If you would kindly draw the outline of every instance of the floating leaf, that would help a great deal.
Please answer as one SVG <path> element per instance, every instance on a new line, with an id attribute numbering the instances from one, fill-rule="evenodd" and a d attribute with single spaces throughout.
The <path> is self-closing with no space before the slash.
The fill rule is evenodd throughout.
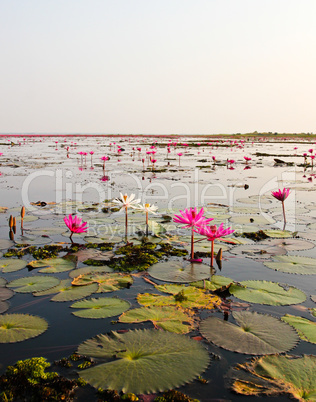
<path id="1" fill-rule="evenodd" d="M 264 232 L 268 237 L 275 238 L 291 238 L 293 237 L 293 233 L 289 231 L 283 230 L 264 230 Z"/>
<path id="2" fill-rule="evenodd" d="M 289 356 L 277 356 L 265 356 L 253 359 L 250 363 L 246 363 L 237 366 L 238 371 L 236 373 L 235 378 L 237 377 L 232 387 L 235 392 L 246 395 L 264 395 L 273 396 L 281 394 L 290 395 L 300 401 L 315 401 L 316 389 L 316 357 L 304 355 L 303 357 Z"/>
<path id="3" fill-rule="evenodd" d="M 97 283 L 98 285 L 98 289 L 97 293 L 103 293 L 115 291 L 125 288 L 129 287 L 133 282 L 132 276 L 124 274 L 118 273 L 107 273 L 103 274 L 95 273 L 90 274 L 82 275 L 77 277 L 72 281 L 72 285 L 77 286 L 88 285 L 86 284 Z"/>
<path id="4" fill-rule="evenodd" d="M 70 272 L 69 273 L 69 277 L 72 278 L 78 277 L 79 275 L 83 275 L 95 273 L 108 273 L 113 272 L 113 269 L 107 266 L 88 266 L 76 269 L 75 269 Z"/>
<path id="5" fill-rule="evenodd" d="M 234 281 L 233 280 L 227 277 L 222 276 L 218 275 L 213 275 L 209 280 L 205 280 L 191 283 L 190 285 L 200 288 L 201 288 L 213 291 L 222 287 L 222 286 L 226 286 L 232 283 Z"/>
<path id="6" fill-rule="evenodd" d="M 238 284 L 231 285 L 229 289 L 230 293 L 242 300 L 249 302 L 270 305 L 285 305 L 298 304 L 303 302 L 307 299 L 305 293 L 294 287 L 286 285 L 282 285 L 274 282 L 254 280 L 250 280 L 248 281 L 242 281 Z"/>
<path id="7" fill-rule="evenodd" d="M 5 213 L 6 212 L 8 208 L 6 207 L 0 207 L 0 213 Z"/>
<path id="8" fill-rule="evenodd" d="M 260 243 L 256 243 L 258 244 L 242 245 L 238 246 L 231 249 L 230 252 L 233 254 L 239 255 L 243 255 L 246 257 L 254 259 L 258 259 L 262 260 L 265 259 L 269 259 L 273 256 L 275 255 L 286 254 L 286 250 L 281 248 L 277 246 L 269 245 Z"/>
<path id="9" fill-rule="evenodd" d="M 154 326 L 171 332 L 184 334 L 192 330 L 193 324 L 193 320 L 191 316 L 187 313 L 175 307 L 171 306 L 166 306 L 162 307 L 151 307 L 147 308 L 145 307 L 133 309 L 128 311 L 124 313 L 119 317 L 119 321 L 123 323 L 138 323 L 142 322 L 151 321 L 154 325 Z"/>
<path id="10" fill-rule="evenodd" d="M 216 345 L 228 350 L 240 353 L 260 355 L 265 354 L 282 353 L 294 348 L 298 342 L 298 335 L 290 326 L 276 318 L 271 316 L 247 311 L 242 311 L 238 312 L 233 312 L 232 314 L 238 325 L 233 324 L 217 317 L 209 317 L 201 322 L 200 327 L 201 334 L 209 341 Z"/>
<path id="11" fill-rule="evenodd" d="M 27 265 L 33 268 L 43 268 L 38 272 L 45 273 L 58 273 L 68 271 L 74 269 L 76 265 L 73 259 L 67 258 L 47 258 L 49 259 L 38 260 L 32 261 Z"/>
<path id="12" fill-rule="evenodd" d="M 311 300 L 315 302 L 316 304 L 316 295 L 311 295 Z"/>
<path id="13" fill-rule="evenodd" d="M 15 292 L 20 293 L 29 293 L 43 291 L 51 288 L 57 286 L 61 281 L 57 278 L 49 276 L 31 276 L 29 277 L 25 277 L 14 280 L 8 283 L 7 287 L 11 288 L 15 288 Z"/>
<path id="14" fill-rule="evenodd" d="M 95 388 L 112 389 L 126 393 L 131 392 L 136 394 L 151 393 L 172 389 L 191 381 L 203 372 L 209 364 L 209 354 L 201 344 L 185 336 L 163 331 L 149 330 L 135 330 L 122 334 L 113 332 L 111 336 L 100 335 L 81 344 L 78 349 L 78 354 L 104 359 L 106 362 L 80 372 L 80 376 Z"/>
<path id="15" fill-rule="evenodd" d="M 309 257 L 286 255 L 288 256 L 276 256 L 275 258 L 278 262 L 266 262 L 264 265 L 272 269 L 283 272 L 296 274 L 307 275 L 316 275 L 316 259 Z"/>
<path id="16" fill-rule="evenodd" d="M 74 315 L 83 318 L 90 318 L 95 319 L 111 317 L 116 316 L 120 314 L 130 308 L 130 303 L 124 300 L 117 298 L 106 297 L 96 298 L 98 299 L 93 298 L 89 300 L 84 300 L 76 302 L 69 307 L 74 308 L 78 308 L 82 310 L 73 312 Z"/>
<path id="17" fill-rule="evenodd" d="M 287 252 L 290 251 L 297 251 L 310 249 L 314 247 L 315 245 L 311 242 L 308 241 L 295 238 L 290 238 L 286 239 L 267 239 L 261 242 L 262 245 L 278 246 L 279 247 L 286 250 Z"/>
<path id="18" fill-rule="evenodd" d="M 0 270 L 2 267 L 2 272 L 4 272 L 5 273 L 18 271 L 26 267 L 27 263 L 25 260 L 18 259 L 12 258 L 8 258 L 4 259 L 1 259 L 0 262 Z"/>
<path id="19" fill-rule="evenodd" d="M 4 250 L 9 248 L 13 246 L 14 244 L 14 242 L 10 240 L 2 239 L 0 239 L 0 250 Z"/>
<path id="20" fill-rule="evenodd" d="M 273 219 L 269 216 L 270 217 L 266 218 L 262 215 L 250 214 L 252 215 L 247 215 L 233 216 L 229 221 L 235 224 L 252 224 L 261 226 L 263 225 L 267 225 L 275 223 L 274 219 Z"/>
<path id="21" fill-rule="evenodd" d="M 0 316 L 0 343 L 13 343 L 26 340 L 27 339 L 35 337 L 46 331 L 48 327 L 48 323 L 44 319 L 37 316 L 30 315 L 26 314 L 6 314 Z"/>
<path id="22" fill-rule="evenodd" d="M 5 278 L 1 277 L 0 278 L 0 287 L 2 287 L 6 285 L 7 281 Z"/>
<path id="23" fill-rule="evenodd" d="M 107 261 L 111 259 L 114 255 L 113 251 L 102 251 L 95 249 L 83 249 L 73 253 L 77 258 L 79 262 L 82 262 L 90 259 L 100 261 Z"/>
<path id="24" fill-rule="evenodd" d="M 81 299 L 89 296 L 94 293 L 98 290 L 98 284 L 94 283 L 89 285 L 83 286 L 71 286 L 71 279 L 67 279 L 61 281 L 59 285 L 44 291 L 32 293 L 36 296 L 41 296 L 53 294 L 58 293 L 50 300 L 60 302 L 69 301 L 73 301 Z"/>
<path id="25" fill-rule="evenodd" d="M 173 294 L 170 296 L 166 296 L 151 294 L 139 294 L 137 297 L 137 301 L 141 304 L 145 306 L 165 306 L 176 305 L 186 309 L 198 308 L 213 309 L 221 304 L 221 299 L 217 296 L 209 294 L 204 290 L 191 286 L 178 285 L 174 284 L 175 285 L 159 285 L 155 287 L 160 291 Z"/>
<path id="26" fill-rule="evenodd" d="M 1 314 L 8 310 L 10 306 L 9 303 L 0 299 L 0 314 Z M 1 334 L 1 330 L 0 328 L 0 332 Z"/>
<path id="27" fill-rule="evenodd" d="M 302 317 L 287 314 L 282 317 L 282 321 L 286 322 L 295 328 L 299 335 L 302 340 L 316 344 L 316 323 Z"/>
<path id="28" fill-rule="evenodd" d="M 163 262 L 152 265 L 148 270 L 149 275 L 154 278 L 159 280 L 171 282 L 188 283 L 204 279 L 208 279 L 211 275 L 209 266 L 202 264 L 190 264 L 186 266 L 179 262 L 173 261 L 169 261 L 167 262 Z"/>
<path id="29" fill-rule="evenodd" d="M 5 287 L 0 287 L 0 301 L 8 300 L 9 299 L 14 295 L 14 291 Z"/>

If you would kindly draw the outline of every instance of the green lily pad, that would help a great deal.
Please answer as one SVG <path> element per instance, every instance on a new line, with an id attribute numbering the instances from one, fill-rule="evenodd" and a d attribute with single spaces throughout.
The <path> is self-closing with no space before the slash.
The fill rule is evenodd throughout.
<path id="1" fill-rule="evenodd" d="M 191 283 L 190 285 L 200 288 L 205 289 L 212 291 L 216 290 L 222 287 L 222 286 L 226 286 L 232 283 L 234 281 L 233 280 L 227 277 L 222 276 L 218 275 L 213 275 L 209 280 L 205 280 Z"/>
<path id="2" fill-rule="evenodd" d="M 105 297 L 97 298 L 98 299 L 93 298 L 89 300 L 84 300 L 76 302 L 69 307 L 74 308 L 78 308 L 82 310 L 73 312 L 74 315 L 83 318 L 88 318 L 95 319 L 111 317 L 116 316 L 129 309 L 131 304 L 126 301 L 118 298 Z"/>
<path id="3" fill-rule="evenodd" d="M 295 328 L 299 335 L 302 340 L 316 344 L 316 323 L 302 317 L 287 314 L 282 317 L 282 321 L 286 322 Z"/>
<path id="4" fill-rule="evenodd" d="M 209 317 L 201 322 L 200 327 L 201 334 L 209 341 L 216 345 L 228 350 L 240 353 L 260 355 L 265 354 L 272 354 L 285 352 L 295 347 L 299 339 L 296 331 L 287 324 L 269 315 L 261 314 L 255 312 L 243 311 L 232 313 L 238 325 L 233 324 L 217 317 Z"/>
<path id="5" fill-rule="evenodd" d="M 316 295 L 311 295 L 311 300 L 315 302 L 316 304 Z"/>
<path id="6" fill-rule="evenodd" d="M 50 300 L 60 302 L 69 301 L 73 301 L 81 299 L 89 296 L 94 293 L 98 290 L 98 284 L 94 283 L 84 286 L 72 286 L 70 278 L 69 279 L 61 280 L 60 284 L 54 287 L 44 291 L 38 292 L 33 293 L 34 296 L 45 296 L 43 295 L 57 294 Z"/>
<path id="7" fill-rule="evenodd" d="M 1 277 L 0 278 L 0 287 L 2 287 L 6 285 L 7 284 L 7 280 L 5 278 Z"/>
<path id="8" fill-rule="evenodd" d="M 44 276 L 32 276 L 28 277 L 25 277 L 14 280 L 8 283 L 7 287 L 11 288 L 15 288 L 15 292 L 20 293 L 30 293 L 42 291 L 49 289 L 58 285 L 60 282 L 59 278 Z"/>
<path id="9" fill-rule="evenodd" d="M 203 289 L 199 289 L 193 286 L 188 286 L 173 284 L 157 285 L 156 287 L 159 291 L 172 294 L 172 296 L 166 296 L 154 294 L 138 294 L 137 299 L 138 303 L 146 307 L 153 306 L 170 306 L 175 305 L 186 309 L 186 308 L 190 309 L 194 308 L 213 309 L 221 304 L 221 299 L 217 296 L 209 294 Z"/>
<path id="10" fill-rule="evenodd" d="M 148 270 L 149 275 L 154 278 L 160 280 L 169 282 L 188 283 L 204 279 L 207 279 L 211 276 L 210 267 L 206 265 L 202 264 L 190 264 L 186 266 L 179 262 L 175 261 L 169 261 L 167 262 L 162 262 L 152 265 Z"/>
<path id="11" fill-rule="evenodd" d="M 274 219 L 270 218 L 272 217 L 266 218 L 261 215 L 253 214 L 250 214 L 246 215 L 234 216 L 230 218 L 230 222 L 234 223 L 235 224 L 246 224 L 261 225 L 259 226 L 265 225 L 269 225 L 275 223 Z"/>
<path id="12" fill-rule="evenodd" d="M 111 259 L 114 255 L 113 251 L 103 251 L 96 249 L 83 249 L 73 253 L 77 258 L 79 262 L 82 262 L 90 259 L 92 260 L 103 261 L 107 261 Z"/>
<path id="13" fill-rule="evenodd" d="M 123 288 L 127 288 L 129 286 L 133 283 L 133 279 L 131 275 L 129 275 L 118 273 L 93 273 L 91 274 L 81 275 L 77 277 L 72 281 L 72 285 L 77 286 L 88 285 L 86 284 L 97 283 L 98 285 L 98 289 L 97 293 L 103 293 L 115 291 L 119 290 Z"/>
<path id="14" fill-rule="evenodd" d="M 268 237 L 275 238 L 293 238 L 293 232 L 292 232 L 285 230 L 264 230 L 264 232 Z"/>
<path id="15" fill-rule="evenodd" d="M 136 330 L 121 334 L 114 332 L 110 336 L 100 335 L 81 344 L 78 349 L 78 354 L 104 359 L 104 363 L 80 372 L 80 376 L 95 388 L 112 389 L 126 393 L 144 394 L 167 390 L 177 387 L 191 381 L 203 372 L 209 364 L 209 355 L 205 348 L 199 343 L 185 336 L 168 332 L 146 329 L 148 330 Z"/>
<path id="16" fill-rule="evenodd" d="M 44 319 L 37 316 L 30 315 L 26 314 L 6 314 L 0 316 L 0 343 L 13 343 L 23 341 L 27 339 L 35 337 L 46 331 L 48 327 L 48 323 Z"/>
<path id="17" fill-rule="evenodd" d="M 11 305 L 7 302 L 0 299 L 0 314 L 2 314 L 8 310 L 10 306 Z M 1 333 L 1 329 L 0 331 Z"/>
<path id="18" fill-rule="evenodd" d="M 234 284 L 230 286 L 229 290 L 231 294 L 240 299 L 248 302 L 269 305 L 289 305 L 302 303 L 306 300 L 306 296 L 304 292 L 294 287 L 286 285 L 281 285 L 274 282 L 254 280 L 247 281 L 242 281 L 238 284 Z"/>
<path id="19" fill-rule="evenodd" d="M 5 273 L 18 271 L 26 267 L 27 263 L 25 260 L 18 259 L 12 258 L 5 258 L 0 260 L 0 269 L 2 269 L 2 272 Z"/>
<path id="20" fill-rule="evenodd" d="M 147 308 L 145 307 L 133 309 L 126 312 L 122 314 L 119 318 L 119 322 L 126 323 L 137 323 L 149 321 L 153 323 L 155 327 L 168 331 L 176 333 L 184 334 L 189 332 L 193 327 L 193 321 L 192 316 L 182 310 L 172 306 L 165 306 L 163 307 L 151 307 Z"/>
<path id="21" fill-rule="evenodd" d="M 43 268 L 39 270 L 39 272 L 44 273 L 56 273 L 65 272 L 73 269 L 77 266 L 73 260 L 74 259 L 67 258 L 47 258 L 49 259 L 37 260 L 32 261 L 27 265 L 33 268 Z"/>
<path id="22" fill-rule="evenodd" d="M 75 269 L 69 272 L 69 277 L 72 278 L 79 277 L 77 276 L 95 273 L 109 273 L 113 272 L 113 269 L 109 267 L 104 265 L 105 266 L 87 266 L 80 268 Z"/>
<path id="23" fill-rule="evenodd" d="M 316 275 L 316 259 L 308 257 L 296 256 L 288 255 L 286 256 L 276 256 L 275 258 L 278 262 L 266 262 L 264 265 L 272 269 L 283 272 L 296 274 L 307 275 Z"/>
<path id="24" fill-rule="evenodd" d="M 272 200 L 271 197 L 264 195 L 261 196 L 257 195 L 253 195 L 246 198 L 241 198 L 236 200 L 240 203 L 252 204 L 256 204 L 260 205 L 263 204 L 265 205 L 270 204 Z"/>
<path id="25" fill-rule="evenodd" d="M 304 355 L 303 357 L 289 356 L 282 356 L 277 355 L 273 356 L 265 356 L 253 359 L 250 363 L 246 363 L 237 366 L 238 371 L 236 371 L 235 380 L 232 387 L 235 392 L 246 395 L 260 395 L 275 396 L 281 394 L 290 395 L 295 399 L 301 401 L 315 401 L 316 389 L 316 356 L 310 356 Z"/>

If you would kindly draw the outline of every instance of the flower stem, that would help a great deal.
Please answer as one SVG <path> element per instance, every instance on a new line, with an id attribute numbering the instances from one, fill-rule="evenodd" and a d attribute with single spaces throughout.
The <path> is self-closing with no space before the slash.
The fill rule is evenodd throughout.
<path id="1" fill-rule="evenodd" d="M 128 225 L 128 210 L 129 209 L 125 208 L 125 236 L 127 242 Z"/>
<path id="2" fill-rule="evenodd" d="M 283 216 L 284 218 L 284 225 L 283 230 L 285 230 L 286 224 L 286 219 L 285 212 L 284 201 L 282 201 Z"/>
<path id="3" fill-rule="evenodd" d="M 193 261 L 194 257 L 194 230 L 192 226 L 191 231 L 191 258 Z"/>
<path id="4" fill-rule="evenodd" d="M 210 267 L 213 268 L 213 264 L 214 252 L 214 241 L 211 241 L 211 256 Z"/>

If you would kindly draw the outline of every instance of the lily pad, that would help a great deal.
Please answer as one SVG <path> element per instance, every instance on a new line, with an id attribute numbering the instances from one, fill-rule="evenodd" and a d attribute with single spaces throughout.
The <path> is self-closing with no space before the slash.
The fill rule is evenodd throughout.
<path id="1" fill-rule="evenodd" d="M 0 301 L 8 300 L 9 299 L 14 295 L 14 291 L 5 287 L 0 287 Z"/>
<path id="2" fill-rule="evenodd" d="M 193 286 L 175 285 L 168 285 L 157 285 L 156 287 L 159 291 L 172 294 L 172 296 L 167 296 L 145 293 L 147 294 L 138 294 L 137 299 L 138 303 L 148 307 L 151 306 L 170 306 L 175 305 L 187 309 L 197 308 L 212 309 L 219 306 L 222 300 L 217 296 L 208 293 L 203 289 L 199 289 Z"/>
<path id="3" fill-rule="evenodd" d="M 9 303 L 0 299 L 0 314 L 2 314 L 8 310 L 10 306 Z M 0 331 L 1 333 L 1 328 Z"/>
<path id="4" fill-rule="evenodd" d="M 72 278 L 78 277 L 79 275 L 83 275 L 95 273 L 109 273 L 113 272 L 113 269 L 109 267 L 104 265 L 105 266 L 88 266 L 80 268 L 75 269 L 69 272 L 69 277 Z"/>
<path id="5" fill-rule="evenodd" d="M 243 311 L 238 312 L 233 312 L 232 314 L 238 325 L 233 324 L 217 317 L 209 317 L 201 322 L 200 327 L 201 334 L 209 341 L 225 349 L 236 352 L 241 353 L 258 355 L 280 353 L 285 352 L 295 347 L 299 339 L 296 331 L 287 324 L 269 315 L 261 314 L 255 312 Z"/>
<path id="6" fill-rule="evenodd" d="M 138 323 L 142 322 L 151 321 L 156 328 L 164 329 L 164 330 L 176 333 L 184 334 L 189 332 L 193 327 L 193 318 L 188 313 L 181 310 L 175 307 L 171 306 L 165 306 L 163 307 L 151 307 L 147 308 L 145 307 L 133 309 L 126 312 L 122 314 L 119 318 L 119 322 L 126 323 Z"/>
<path id="7" fill-rule="evenodd" d="M 72 281 L 72 285 L 77 286 L 88 285 L 86 284 L 97 283 L 98 285 L 98 289 L 97 293 L 103 293 L 115 291 L 119 290 L 123 288 L 126 288 L 132 284 L 133 280 L 132 276 L 124 274 L 118 273 L 93 273 L 91 274 L 81 275 L 77 277 Z"/>
<path id="8" fill-rule="evenodd" d="M 149 275 L 154 278 L 160 280 L 169 282 L 188 283 L 201 280 L 203 279 L 207 279 L 211 276 L 210 267 L 206 265 L 202 264 L 190 264 L 186 266 L 179 262 L 173 261 L 166 262 L 162 262 L 152 265 L 148 270 Z"/>
<path id="9" fill-rule="evenodd" d="M 244 256 L 249 258 L 262 260 L 265 259 L 270 259 L 272 256 L 277 255 L 281 255 L 286 254 L 286 250 L 276 246 L 260 243 L 255 244 L 245 245 L 236 246 L 229 251 L 233 254 L 240 255 L 244 255 Z"/>
<path id="10" fill-rule="evenodd" d="M 261 243 L 262 245 L 277 246 L 287 251 L 298 251 L 311 249 L 315 247 L 313 243 L 308 241 L 295 238 L 289 238 L 287 239 L 267 239 L 262 241 Z"/>
<path id="11" fill-rule="evenodd" d="M 232 283 L 234 281 L 233 280 L 227 277 L 222 276 L 218 275 L 213 275 L 209 280 L 205 280 L 191 283 L 190 285 L 200 288 L 206 289 L 212 291 L 216 290 L 222 287 L 222 286 L 226 286 Z"/>
<path id="12" fill-rule="evenodd" d="M 14 244 L 14 242 L 10 240 L 2 239 L 0 239 L 0 250 L 4 250 L 9 248 L 13 246 Z"/>
<path id="13" fill-rule="evenodd" d="M 1 277 L 0 278 L 0 287 L 2 287 L 6 285 L 7 284 L 7 280 L 5 278 Z"/>
<path id="14" fill-rule="evenodd" d="M 18 271 L 26 267 L 27 263 L 25 260 L 18 259 L 12 258 L 5 258 L 0 260 L 0 269 L 2 269 L 2 272 L 5 273 Z"/>
<path id="15" fill-rule="evenodd" d="M 316 389 L 316 356 L 310 356 L 304 355 L 303 357 L 289 356 L 282 356 L 277 355 L 273 356 L 265 356 L 253 359 L 250 363 L 246 363 L 237 366 L 238 371 L 236 373 L 232 389 L 236 392 L 245 395 L 262 395 L 273 396 L 281 394 L 290 395 L 297 400 L 302 401 L 315 401 Z"/>
<path id="16" fill-rule="evenodd" d="M 299 335 L 302 340 L 316 344 L 316 323 L 302 317 L 287 314 L 282 317 L 282 321 L 286 322 L 295 328 Z"/>
<path id="17" fill-rule="evenodd" d="M 20 293 L 30 293 L 42 291 L 49 289 L 56 286 L 60 283 L 60 280 L 57 278 L 49 276 L 31 276 L 29 277 L 25 277 L 14 280 L 8 283 L 7 287 L 11 288 L 15 288 L 15 292 Z"/>
<path id="18" fill-rule="evenodd" d="M 58 273 L 68 271 L 74 269 L 76 266 L 75 262 L 71 259 L 67 258 L 47 258 L 49 259 L 37 260 L 32 261 L 27 265 L 33 268 L 43 268 L 39 270 L 39 272 L 44 273 Z"/>
<path id="19" fill-rule="evenodd" d="M 238 284 L 234 284 L 230 286 L 229 290 L 231 294 L 240 299 L 248 302 L 269 305 L 289 305 L 302 303 L 306 300 L 306 296 L 304 292 L 294 287 L 286 285 L 282 285 L 274 282 L 254 280 L 247 281 L 242 281 Z"/>
<path id="20" fill-rule="evenodd" d="M 89 300 L 84 300 L 76 302 L 69 307 L 74 308 L 78 308 L 82 310 L 73 312 L 74 315 L 83 318 L 88 318 L 95 319 L 111 317 L 116 316 L 129 309 L 131 304 L 126 301 L 118 298 L 105 297 L 97 298 L 98 299 L 93 298 Z"/>
<path id="21" fill-rule="evenodd" d="M 85 250 L 80 250 L 72 254 L 77 257 L 77 258 L 79 262 L 82 262 L 90 259 L 100 261 L 107 261 L 111 259 L 114 255 L 113 251 L 102 251 L 95 249 L 83 249 Z"/>
<path id="22" fill-rule="evenodd" d="M 46 331 L 48 327 L 48 323 L 44 319 L 37 316 L 30 315 L 26 314 L 6 314 L 0 316 L 0 343 L 13 343 L 23 341 L 27 339 L 35 337 Z"/>
<path id="23" fill-rule="evenodd" d="M 264 232 L 268 237 L 273 238 L 293 238 L 293 232 L 292 232 L 285 230 L 264 230 Z"/>
<path id="24" fill-rule="evenodd" d="M 278 262 L 265 262 L 265 266 L 272 269 L 283 272 L 288 273 L 298 274 L 305 275 L 316 275 L 316 259 L 309 257 L 286 255 L 288 256 L 276 256 L 275 258 Z"/>
<path id="25" fill-rule="evenodd" d="M 267 218 L 261 215 L 253 214 L 250 214 L 246 215 L 234 216 L 230 218 L 230 222 L 237 224 L 250 224 L 263 226 L 261 225 L 267 225 L 275 223 L 274 219 L 270 218 L 272 217 Z"/>
<path id="26" fill-rule="evenodd" d="M 105 335 L 100 335 L 81 344 L 78 349 L 78 353 L 96 358 L 103 359 L 104 363 L 80 372 L 80 376 L 95 388 L 112 389 L 126 393 L 144 394 L 167 390 L 177 387 L 191 381 L 203 372 L 209 364 L 209 355 L 205 348 L 199 343 L 183 335 L 148 329 L 150 330 L 136 330 L 121 334 L 113 332 L 111 336 Z"/>
<path id="27" fill-rule="evenodd" d="M 98 284 L 94 283 L 84 286 L 71 286 L 71 279 L 66 279 L 61 281 L 59 285 L 44 291 L 38 292 L 33 293 L 34 296 L 41 296 L 53 294 L 58 293 L 50 300 L 60 302 L 69 301 L 73 301 L 81 299 L 89 296 L 94 293 L 98 290 Z"/>

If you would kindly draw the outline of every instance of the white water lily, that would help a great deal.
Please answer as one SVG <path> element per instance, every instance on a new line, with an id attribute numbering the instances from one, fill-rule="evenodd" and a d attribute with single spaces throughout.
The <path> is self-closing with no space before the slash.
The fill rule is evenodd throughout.
<path id="1" fill-rule="evenodd" d="M 149 203 L 144 203 L 146 204 L 139 205 L 139 209 L 144 212 L 149 213 L 147 212 L 151 213 L 156 214 L 156 212 L 158 209 L 158 207 L 152 204 L 151 206 Z"/>
<path id="2" fill-rule="evenodd" d="M 121 211 L 130 207 L 131 208 L 138 209 L 139 207 L 139 205 L 140 199 L 135 199 L 135 194 L 131 194 L 129 197 L 127 194 L 123 195 L 124 194 L 120 193 L 120 197 L 113 200 L 112 202 L 116 204 L 121 207 Z"/>

